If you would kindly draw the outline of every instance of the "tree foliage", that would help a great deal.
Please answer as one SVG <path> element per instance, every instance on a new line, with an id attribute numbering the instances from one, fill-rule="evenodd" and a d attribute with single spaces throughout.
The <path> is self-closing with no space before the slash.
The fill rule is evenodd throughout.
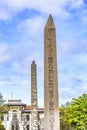
<path id="1" fill-rule="evenodd" d="M 2 124 L 2 122 L 0 122 L 0 130 L 5 130 L 5 128 Z"/>
<path id="2" fill-rule="evenodd" d="M 7 111 L 8 107 L 7 109 L 7 105 L 4 105 L 5 100 L 3 98 L 2 94 L 0 92 L 0 115 L 4 114 L 2 113 L 6 111 Z"/>
<path id="3" fill-rule="evenodd" d="M 3 98 L 2 94 L 0 92 L 0 119 L 3 114 L 3 111 L 4 113 L 7 109 L 7 107 L 8 106 L 4 105 L 5 100 Z M 1 121 L 0 122 L 0 130 L 5 130 L 5 129 Z"/>
<path id="4" fill-rule="evenodd" d="M 71 102 L 65 105 L 60 108 L 60 116 L 61 126 L 61 130 L 87 130 L 87 94 L 84 94 L 78 98 L 77 99 L 73 98 Z"/>

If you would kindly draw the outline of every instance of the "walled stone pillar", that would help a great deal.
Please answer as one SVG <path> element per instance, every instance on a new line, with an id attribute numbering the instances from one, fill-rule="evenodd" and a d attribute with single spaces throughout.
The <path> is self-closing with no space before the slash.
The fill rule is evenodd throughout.
<path id="1" fill-rule="evenodd" d="M 31 105 L 32 109 L 31 118 L 31 130 L 38 130 L 38 116 L 37 113 L 38 115 L 37 110 L 37 78 L 36 69 L 36 65 L 34 61 L 33 61 L 31 65 Z"/>

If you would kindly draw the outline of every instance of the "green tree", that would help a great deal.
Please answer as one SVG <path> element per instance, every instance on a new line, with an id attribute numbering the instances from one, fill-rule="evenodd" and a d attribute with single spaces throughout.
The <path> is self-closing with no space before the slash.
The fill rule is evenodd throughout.
<path id="1" fill-rule="evenodd" d="M 3 127 L 2 122 L 0 122 L 0 130 L 5 130 L 4 125 Z"/>
<path id="2" fill-rule="evenodd" d="M 2 94 L 0 92 L 0 115 L 4 114 L 2 113 L 6 111 L 7 111 L 8 108 L 7 105 L 4 105 L 5 101 L 3 98 Z"/>
<path id="3" fill-rule="evenodd" d="M 0 92 L 0 119 L 1 120 L 1 116 L 2 118 L 4 111 L 5 113 L 8 109 L 9 108 L 5 105 L 4 104 L 5 100 L 3 98 L 2 94 Z M 0 120 L 0 126 L 0 130 L 5 130 L 5 129 L 1 121 Z"/>
<path id="4" fill-rule="evenodd" d="M 83 95 L 76 99 L 74 97 L 72 100 L 68 105 L 65 105 L 60 108 L 60 117 L 62 118 L 60 118 L 62 123 L 61 123 L 61 127 L 62 126 L 62 124 L 63 124 L 68 127 L 68 130 L 87 130 L 87 94 L 83 94 Z M 63 130 L 62 127 L 61 128 L 61 130 Z"/>
<path id="5" fill-rule="evenodd" d="M 65 103 L 67 104 L 61 106 L 60 109 L 60 130 L 73 130 L 73 128 L 68 122 L 69 119 L 68 119 L 70 115 L 69 103 Z"/>

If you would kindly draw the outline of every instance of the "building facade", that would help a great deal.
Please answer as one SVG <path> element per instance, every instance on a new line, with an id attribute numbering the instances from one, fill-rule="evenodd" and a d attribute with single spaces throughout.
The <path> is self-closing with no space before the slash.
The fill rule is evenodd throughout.
<path id="1" fill-rule="evenodd" d="M 34 130 L 32 129 L 31 128 L 31 117 L 32 111 L 31 106 L 27 106 L 27 105 L 21 102 L 21 100 L 8 100 L 7 107 L 8 105 L 8 111 L 4 112 L 4 113 L 1 117 L 2 122 L 6 130 Z M 37 124 L 38 128 L 38 130 L 39 130 L 43 129 L 43 125 L 44 113 L 44 109 L 42 108 L 38 108 L 37 112 L 38 118 Z"/>

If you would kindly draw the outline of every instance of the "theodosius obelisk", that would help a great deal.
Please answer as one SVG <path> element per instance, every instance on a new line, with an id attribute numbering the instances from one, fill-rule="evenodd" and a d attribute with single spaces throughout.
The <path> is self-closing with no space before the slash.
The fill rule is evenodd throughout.
<path id="1" fill-rule="evenodd" d="M 56 45 L 56 31 L 52 16 L 50 15 L 45 26 L 44 33 L 44 104 L 45 114 L 45 118 L 44 129 L 47 130 L 58 130 L 60 129 L 59 122 L 59 112 L 58 95 L 58 85 L 57 68 L 57 62 Z"/>
<path id="2" fill-rule="evenodd" d="M 38 105 L 37 100 L 37 78 L 36 69 L 36 65 L 34 61 L 33 61 L 31 65 L 31 108 L 32 106 L 31 110 L 32 108 L 31 117 L 31 130 L 38 130 L 38 119 L 37 106 Z"/>

